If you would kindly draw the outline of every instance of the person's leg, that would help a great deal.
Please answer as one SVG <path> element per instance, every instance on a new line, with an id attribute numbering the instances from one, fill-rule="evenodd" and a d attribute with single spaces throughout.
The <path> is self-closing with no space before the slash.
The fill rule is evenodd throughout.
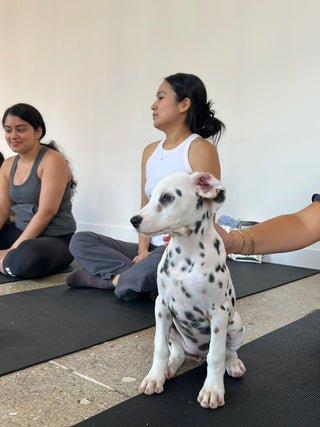
<path id="1" fill-rule="evenodd" d="M 7 274 L 15 277 L 32 278 L 44 276 L 66 268 L 72 261 L 74 259 L 69 251 L 68 246 L 62 239 L 55 237 L 41 237 L 34 239 L 30 239 L 22 242 L 19 246 L 8 253 L 3 262 L 3 267 Z"/>
<path id="2" fill-rule="evenodd" d="M 132 265 L 129 269 L 121 273 L 117 284 L 115 288 L 115 295 L 125 301 L 141 299 L 148 299 L 149 297 L 154 300 L 157 294 L 157 268 L 165 249 L 164 245 L 151 250 L 150 255 L 137 263 Z"/>
<path id="3" fill-rule="evenodd" d="M 105 289 L 114 289 L 112 282 L 112 278 L 135 264 L 131 261 L 137 254 L 138 248 L 138 244 L 134 243 L 125 242 L 91 232 L 78 232 L 72 237 L 69 248 L 76 260 L 84 267 L 84 270 L 75 270 L 66 277 L 66 283 L 72 287 L 91 287 Z"/>
<path id="4" fill-rule="evenodd" d="M 22 233 L 22 231 L 16 228 L 14 222 L 7 222 L 2 228 L 0 231 L 0 250 L 7 249 L 11 247 L 12 245 L 18 238 Z"/>

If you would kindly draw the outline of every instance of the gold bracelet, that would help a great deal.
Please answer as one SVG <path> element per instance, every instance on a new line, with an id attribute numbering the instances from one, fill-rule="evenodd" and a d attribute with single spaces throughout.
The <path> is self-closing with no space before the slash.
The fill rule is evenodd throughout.
<path id="1" fill-rule="evenodd" d="M 247 231 L 250 237 L 250 250 L 248 254 L 246 255 L 250 255 L 249 256 L 254 254 L 255 252 L 255 238 L 253 233 L 250 229 L 246 228 L 245 230 Z"/>
<path id="2" fill-rule="evenodd" d="M 233 230 L 230 234 L 233 232 L 237 232 L 241 235 L 243 240 L 243 244 L 241 250 L 240 249 L 239 254 L 241 254 L 241 252 L 242 252 L 244 248 L 246 243 L 245 238 L 244 232 L 243 234 L 240 230 Z"/>

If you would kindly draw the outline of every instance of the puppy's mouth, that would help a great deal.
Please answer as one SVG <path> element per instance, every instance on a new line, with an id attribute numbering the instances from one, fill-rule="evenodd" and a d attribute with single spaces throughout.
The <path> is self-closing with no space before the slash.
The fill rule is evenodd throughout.
<path id="1" fill-rule="evenodd" d="M 164 229 L 161 230 L 160 230 L 149 232 L 139 231 L 140 233 L 146 237 L 151 237 L 161 235 L 169 234 L 169 231 L 168 231 Z"/>

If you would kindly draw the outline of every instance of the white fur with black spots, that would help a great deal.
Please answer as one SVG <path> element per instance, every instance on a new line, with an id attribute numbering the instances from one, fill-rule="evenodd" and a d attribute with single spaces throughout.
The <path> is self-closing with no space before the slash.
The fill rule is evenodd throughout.
<path id="1" fill-rule="evenodd" d="M 171 233 L 171 238 L 158 267 L 158 296 L 155 303 L 156 326 L 153 363 L 149 372 L 140 385 L 140 391 L 149 394 L 162 393 L 165 380 L 173 377 L 182 364 L 186 355 L 201 358 L 206 358 L 208 366 L 206 379 L 198 396 L 198 401 L 202 407 L 213 409 L 223 405 L 225 392 L 223 379 L 225 370 L 233 377 L 241 377 L 247 370 L 235 351 L 242 345 L 245 329 L 238 314 L 235 310 L 236 302 L 235 292 L 226 262 L 226 255 L 223 243 L 214 227 L 213 216 L 225 198 L 225 191 L 221 182 L 208 173 L 196 172 L 192 174 L 179 172 L 163 178 L 154 189 L 149 202 L 131 221 L 137 230 L 146 236 L 150 236 Z"/>

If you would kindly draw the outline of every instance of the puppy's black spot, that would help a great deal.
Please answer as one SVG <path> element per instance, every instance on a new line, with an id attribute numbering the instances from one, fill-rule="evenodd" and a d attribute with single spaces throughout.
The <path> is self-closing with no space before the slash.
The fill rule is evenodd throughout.
<path id="1" fill-rule="evenodd" d="M 202 223 L 201 221 L 197 221 L 195 224 L 195 226 L 194 233 L 197 234 L 202 224 Z"/>
<path id="2" fill-rule="evenodd" d="M 227 309 L 225 307 L 221 305 L 220 308 L 224 311 Z"/>
<path id="3" fill-rule="evenodd" d="M 200 240 L 199 245 L 200 249 L 204 249 L 204 246 L 202 242 Z"/>
<path id="4" fill-rule="evenodd" d="M 203 199 L 202 197 L 198 197 L 196 207 L 197 210 L 201 209 L 203 205 Z"/>
<path id="5" fill-rule="evenodd" d="M 205 335 L 209 335 L 211 333 L 210 326 L 205 326 L 207 327 L 199 327 L 198 330 L 200 334 Z"/>
<path id="6" fill-rule="evenodd" d="M 168 254 L 167 254 L 163 264 L 162 265 L 161 269 L 160 270 L 161 273 L 165 272 L 168 276 L 169 274 L 169 258 Z"/>
<path id="7" fill-rule="evenodd" d="M 200 321 L 196 320 L 192 322 L 191 321 L 190 326 L 192 328 L 198 328 L 199 326 L 199 322 Z"/>
<path id="8" fill-rule="evenodd" d="M 183 272 L 187 269 L 186 268 L 184 265 L 181 269 L 182 273 Z"/>
<path id="9" fill-rule="evenodd" d="M 214 278 L 213 274 L 211 273 L 210 272 L 209 278 L 209 282 L 212 283 L 213 283 L 215 279 Z"/>
<path id="10" fill-rule="evenodd" d="M 233 296 L 231 300 L 233 307 L 235 306 L 235 299 Z"/>
<path id="11" fill-rule="evenodd" d="M 216 239 L 214 242 L 214 246 L 216 249 L 219 256 L 220 254 L 220 240 Z"/>
<path id="12" fill-rule="evenodd" d="M 181 254 L 181 248 L 180 247 L 176 247 L 175 250 L 178 254 Z"/>
<path id="13" fill-rule="evenodd" d="M 205 257 L 205 253 L 204 252 L 200 252 L 200 255 L 203 259 Z"/>
<path id="14" fill-rule="evenodd" d="M 194 262 L 192 262 L 188 270 L 188 273 L 192 272 L 194 265 L 195 265 Z"/>
<path id="15" fill-rule="evenodd" d="M 170 250 L 169 249 L 168 254 L 169 258 L 173 257 L 172 256 L 172 251 Z"/>
<path id="16" fill-rule="evenodd" d="M 181 289 L 183 293 L 184 293 L 187 298 L 191 298 L 191 296 L 187 291 L 183 285 L 181 288 Z"/>
<path id="17" fill-rule="evenodd" d="M 191 266 L 192 262 L 190 258 L 186 258 L 186 261 L 189 266 L 190 264 Z"/>
<path id="18" fill-rule="evenodd" d="M 176 190 L 177 195 L 181 197 L 182 195 L 182 194 L 181 190 L 177 189 Z"/>
<path id="19" fill-rule="evenodd" d="M 224 202 L 225 198 L 225 192 L 224 190 L 220 190 L 218 194 L 215 198 L 214 200 L 216 203 L 220 203 L 219 204 Z"/>
<path id="20" fill-rule="evenodd" d="M 199 350 L 201 351 L 205 351 L 209 350 L 209 348 L 210 342 L 203 344 L 198 347 Z"/>
<path id="21" fill-rule="evenodd" d="M 189 311 L 186 311 L 185 314 L 186 319 L 188 319 L 190 321 L 195 321 L 196 319 L 193 313 Z"/>
<path id="22" fill-rule="evenodd" d="M 225 264 L 221 265 L 219 263 L 216 267 L 215 271 L 217 272 L 221 271 L 223 274 L 226 270 L 226 266 Z"/>
<path id="23" fill-rule="evenodd" d="M 221 289 L 223 286 L 223 282 L 219 281 L 218 284 L 219 288 Z"/>
<path id="24" fill-rule="evenodd" d="M 196 312 L 198 312 L 203 315 L 204 315 L 204 313 L 199 307 L 195 306 L 193 306 L 193 310 Z"/>
<path id="25" fill-rule="evenodd" d="M 230 296 L 232 292 L 231 287 L 229 290 L 229 296 Z"/>

